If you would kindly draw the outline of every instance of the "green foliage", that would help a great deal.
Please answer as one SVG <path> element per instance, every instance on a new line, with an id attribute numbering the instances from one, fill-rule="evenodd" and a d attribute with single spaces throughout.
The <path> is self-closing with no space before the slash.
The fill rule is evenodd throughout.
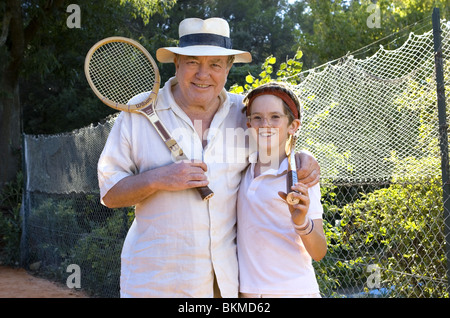
<path id="1" fill-rule="evenodd" d="M 339 289 L 352 287 L 359 288 L 367 285 L 368 274 L 367 267 L 375 263 L 381 270 L 381 286 L 390 290 L 390 294 L 384 296 L 403 297 L 448 297 L 445 277 L 446 273 L 445 240 L 442 198 L 442 185 L 440 176 L 417 178 L 425 174 L 417 174 L 417 163 L 413 160 L 408 160 L 409 168 L 404 161 L 393 158 L 395 165 L 400 167 L 394 175 L 393 182 L 389 187 L 358 195 L 360 198 L 341 207 L 332 203 L 340 187 L 333 187 L 323 190 L 325 217 L 324 226 L 328 242 L 328 254 L 322 262 L 315 264 L 322 292 L 339 297 Z M 436 165 L 436 160 L 421 160 L 422 165 Z M 411 174 L 405 175 L 400 174 L 405 170 L 411 170 Z M 428 168 L 420 168 L 424 171 L 432 171 Z M 328 220 L 335 220 L 334 225 Z"/>
<path id="2" fill-rule="evenodd" d="M 236 84 L 231 87 L 229 91 L 237 94 L 241 94 L 257 87 L 263 84 L 273 81 L 281 81 L 295 85 L 300 81 L 297 75 L 301 72 L 302 66 L 302 62 L 298 61 L 302 58 L 302 53 L 299 49 L 293 58 L 289 59 L 285 62 L 281 63 L 277 72 L 274 72 L 274 66 L 277 61 L 276 57 L 269 55 L 261 66 L 262 71 L 258 74 L 259 78 L 257 78 L 251 74 L 248 74 L 245 78 L 246 84 L 243 86 Z"/>
<path id="3" fill-rule="evenodd" d="M 253 84 L 244 81 L 248 74 L 257 74 L 260 67 L 265 68 L 266 56 L 272 56 L 277 62 L 269 66 L 279 71 L 272 73 L 271 78 L 283 78 L 293 83 L 299 80 L 295 75 L 302 69 L 314 67 L 347 54 L 427 17 L 433 5 L 440 7 L 442 19 L 446 17 L 449 10 L 444 1 L 402 1 L 393 6 L 390 0 L 377 1 L 381 12 L 381 28 L 368 28 L 366 21 L 370 14 L 367 10 L 370 1 L 299 1 L 259 0 L 255 1 L 239 0 L 171 0 L 161 1 L 131 0 L 114 0 L 86 1 L 82 0 L 76 3 L 81 7 L 81 29 L 70 29 L 65 25 L 68 14 L 65 10 L 44 11 L 36 4 L 24 7 L 24 26 L 39 17 L 40 29 L 26 46 L 21 72 L 20 95 L 24 117 L 24 131 L 30 134 L 49 134 L 73 130 L 100 121 L 113 112 L 96 99 L 87 84 L 83 72 L 84 57 L 91 46 L 102 38 L 115 35 L 125 36 L 140 40 L 153 56 L 157 49 L 164 46 L 176 46 L 178 42 L 178 25 L 184 18 L 191 17 L 207 18 L 215 16 L 224 18 L 229 22 L 232 41 L 235 48 L 250 51 L 253 57 L 252 64 L 236 64 L 230 71 L 228 83 L 243 87 L 257 83 L 255 75 Z M 176 72 L 172 64 L 159 64 L 163 83 Z M 12 60 L 6 46 L 0 46 L 0 59 L 7 61 Z M 390 41 L 389 48 L 395 48 L 403 43 Z M 6 9 L 2 6 L 0 10 L 0 24 Z M 302 55 L 286 61 L 287 56 L 294 56 L 300 51 Z M 267 76 L 270 71 L 268 66 L 265 70 Z M 5 67 L 5 63 L 0 66 L 0 72 Z M 365 56 L 374 52 L 367 50 Z"/>
<path id="4" fill-rule="evenodd" d="M 69 30 L 65 25 L 65 12 L 59 11 L 45 17 L 42 29 L 26 48 L 21 84 L 26 133 L 54 133 L 81 127 L 105 117 L 111 112 L 91 92 L 84 78 L 83 69 L 84 56 L 92 44 L 106 36 L 121 35 L 135 38 L 142 42 L 152 54 L 160 47 L 177 45 L 179 23 L 183 18 L 221 16 L 229 21 L 234 48 L 252 51 L 254 63 L 233 66 L 228 79 L 233 85 L 230 91 L 241 94 L 273 79 L 298 84 L 301 70 L 335 59 L 427 17 L 432 4 L 441 7 L 441 18 L 448 14 L 444 1 L 397 1 L 394 6 L 390 0 L 376 1 L 381 9 L 381 29 L 367 27 L 369 1 L 299 1 L 289 4 L 285 1 L 260 0 L 256 1 L 181 0 L 177 1 L 145 1 L 104 0 L 92 2 L 82 2 L 82 30 Z M 323 188 L 325 216 L 324 227 L 328 243 L 328 255 L 320 262 L 314 263 L 321 291 L 327 295 L 339 297 L 343 288 L 367 285 L 367 265 L 376 264 L 381 268 L 382 286 L 393 287 L 396 296 L 448 297 L 444 285 L 434 283 L 445 280 L 445 267 L 441 188 L 438 158 L 423 156 L 429 149 L 438 154 L 438 141 L 427 138 L 434 127 L 423 124 L 419 126 L 405 125 L 409 132 L 393 132 L 389 134 L 408 136 L 398 139 L 401 146 L 414 144 L 418 149 L 416 157 L 405 157 L 405 153 L 395 152 L 377 158 L 388 161 L 393 165 L 392 184 L 382 189 L 370 189 L 350 200 L 342 197 L 342 187 Z M 47 199 L 33 210 L 28 221 L 32 235 L 31 261 L 46 261 L 44 265 L 65 282 L 66 266 L 73 263 L 82 267 L 82 287 L 96 292 L 110 290 L 118 287 L 120 252 L 125 234 L 134 216 L 133 211 L 116 210 L 104 212 L 105 219 L 100 220 L 92 204 L 98 205 L 93 196 L 87 196 L 81 200 Z M 7 185 L 1 196 L 0 233 L 0 257 L 2 262 L 14 264 L 19 260 L 20 225 L 21 175 L 16 183 Z M 397 110 L 385 117 L 395 119 L 400 111 L 407 111 L 416 115 L 421 123 L 432 122 L 425 117 L 435 115 L 417 104 L 415 109 L 405 96 L 421 100 L 423 86 L 418 82 L 413 81 L 396 102 Z M 314 154 L 322 153 L 324 158 L 340 162 L 339 169 L 349 172 L 354 168 L 348 163 L 351 153 L 328 141 L 321 144 L 313 143 L 304 135 Z M 310 122 L 312 132 L 333 124 L 330 114 L 338 108 L 349 110 L 346 104 L 331 103 L 323 113 L 317 114 Z M 163 81 L 174 74 L 173 65 L 160 65 Z M 40 9 L 36 6 L 24 9 L 27 23 Z M 0 59 L 9 61 L 10 57 L 6 47 L 0 45 Z M 389 41 L 388 50 L 400 46 L 402 41 Z M 434 175 L 417 181 L 417 175 Z M 314 103 L 318 96 L 308 96 L 309 101 Z M 416 143 L 403 139 L 413 135 Z M 294 57 L 283 62 L 284 57 L 294 53 Z M 374 51 L 367 50 L 359 55 L 370 55 Z M 4 11 L 0 4 L 0 19 Z M 381 129 L 376 122 L 373 129 Z M 0 73 L 7 65 L 1 64 Z"/>
<path id="5" fill-rule="evenodd" d="M 34 209 L 31 210 L 26 224 L 27 229 L 26 233 L 29 247 L 31 245 L 29 259 L 30 263 L 37 262 L 42 262 L 43 267 L 48 271 L 58 273 L 57 269 L 63 260 L 70 256 L 73 244 L 83 232 L 83 228 L 77 223 L 77 213 L 73 206 L 74 200 L 65 200 L 47 199 Z"/>
<path id="6" fill-rule="evenodd" d="M 342 209 L 342 219 L 341 224 L 343 233 L 342 244 L 351 246 L 353 251 L 358 251 L 367 264 L 377 263 L 383 270 L 383 281 L 391 286 L 395 286 L 396 292 L 406 297 L 411 295 L 429 297 L 441 297 L 445 294 L 446 288 L 443 284 L 439 289 L 431 280 L 440 280 L 446 274 L 446 262 L 443 244 L 445 240 L 443 231 L 442 198 L 441 184 L 438 178 L 431 178 L 420 183 L 402 184 L 395 184 L 387 189 L 382 189 L 366 195 L 360 200 Z"/>
<path id="7" fill-rule="evenodd" d="M 115 209 L 111 210 L 101 206 L 96 200 L 97 196 L 87 195 L 79 198 L 61 199 L 48 198 L 41 201 L 40 205 L 31 211 L 27 224 L 27 237 L 30 254 L 27 259 L 28 263 L 40 262 L 41 266 L 40 274 L 58 280 L 65 283 L 67 278 L 66 267 L 71 264 L 79 264 L 81 271 L 81 283 L 84 290 L 101 297 L 119 296 L 110 294 L 115 291 L 118 293 L 120 272 L 120 254 L 126 233 L 134 217 L 134 209 Z"/>
<path id="8" fill-rule="evenodd" d="M 6 183 L 1 192 L 0 193 L 0 263 L 11 265 L 17 265 L 20 260 L 20 243 L 22 228 L 20 212 L 22 195 L 23 175 L 20 171 L 16 177 L 15 181 Z"/>
<path id="9" fill-rule="evenodd" d="M 132 210 L 124 213 L 124 210 L 118 209 L 108 218 L 103 226 L 94 227 L 92 230 L 77 241 L 72 250 L 71 258 L 65 261 L 63 267 L 72 263 L 79 264 L 83 275 L 83 280 L 82 285 L 83 289 L 101 297 L 110 296 L 107 293 L 118 289 L 120 274 L 120 255 L 122 248 L 125 235 L 130 225 L 128 220 L 132 219 L 134 215 Z"/>
<path id="10" fill-rule="evenodd" d="M 176 2 L 176 0 L 162 0 L 164 1 L 156 0 L 120 0 L 120 5 L 124 6 L 128 6 L 130 9 L 130 13 L 134 19 L 141 18 L 146 26 L 150 21 L 151 17 L 156 13 L 163 15 L 165 15 L 167 9 L 171 8 Z"/>
<path id="11" fill-rule="evenodd" d="M 277 75 L 279 80 L 282 80 L 291 84 L 298 84 L 300 81 L 298 74 L 302 71 L 303 63 L 300 61 L 303 56 L 303 52 L 299 49 L 298 49 L 293 59 L 289 59 L 285 62 L 281 63 Z"/>
<path id="12" fill-rule="evenodd" d="M 445 229 L 443 217 L 442 190 L 438 141 L 432 134 L 433 126 L 423 124 L 431 121 L 429 116 L 437 117 L 435 108 L 429 108 L 430 103 L 409 103 L 410 100 L 423 100 L 425 93 L 417 82 L 411 81 L 405 91 L 394 100 L 393 118 L 406 111 L 409 118 L 416 118 L 413 122 L 418 122 L 422 125 L 407 124 L 401 125 L 409 133 L 402 132 L 409 140 L 403 138 L 391 148 L 400 150 L 386 154 L 386 159 L 392 166 L 390 186 L 354 194 L 353 199 L 339 200 L 344 189 L 342 185 L 322 189 L 325 213 L 325 229 L 328 241 L 328 254 L 322 262 L 315 264 L 322 292 L 338 297 L 348 288 L 365 289 L 367 292 L 368 266 L 374 264 L 380 268 L 381 278 L 381 287 L 386 288 L 388 297 L 448 297 L 446 286 Z M 318 127 L 324 129 L 324 123 L 318 121 Z"/>
<path id="13" fill-rule="evenodd" d="M 441 11 L 441 18 L 449 19 L 450 11 L 447 0 L 410 0 L 404 1 L 382 0 L 373 1 L 369 0 L 353 1 L 338 0 L 334 1 L 296 1 L 288 13 L 296 23 L 292 32 L 295 34 L 295 42 L 303 49 L 305 67 L 308 69 L 342 57 L 348 53 L 358 50 L 357 55 L 362 59 L 372 55 L 379 49 L 379 45 L 369 45 L 380 40 L 386 49 L 395 49 L 401 46 L 411 31 L 423 32 L 424 24 L 427 31 L 431 29 L 431 14 L 434 7 L 439 7 Z M 374 4 L 379 10 L 379 15 L 375 17 L 379 20 L 379 26 L 374 26 L 367 23 L 374 15 Z M 397 32 L 403 32 L 395 35 L 396 40 L 389 36 Z"/>
<path id="14" fill-rule="evenodd" d="M 174 4 L 175 0 L 159 1 L 153 0 L 149 1 L 137 0 L 130 1 L 114 0 L 86 1 L 82 0 L 76 3 L 80 6 L 81 29 L 71 29 L 67 27 L 66 20 L 69 14 L 63 10 L 56 10 L 49 13 L 45 12 L 37 6 L 24 7 L 24 26 L 37 17 L 41 17 L 39 27 L 34 37 L 26 44 L 20 77 L 20 99 L 23 110 L 23 124 L 25 132 L 31 134 L 47 134 L 65 132 L 98 122 L 114 112 L 99 101 L 88 86 L 84 73 L 84 59 L 89 49 L 94 43 L 103 38 L 116 35 L 139 39 L 147 28 L 156 33 L 161 33 L 156 26 L 145 27 L 155 15 L 167 18 L 167 12 Z M 0 46 L 0 56 L 3 56 L 3 46 Z M 0 22 L 3 12 L 0 9 Z M 163 45 L 160 41 L 157 46 Z M 9 56 L 10 52 L 4 53 Z"/>

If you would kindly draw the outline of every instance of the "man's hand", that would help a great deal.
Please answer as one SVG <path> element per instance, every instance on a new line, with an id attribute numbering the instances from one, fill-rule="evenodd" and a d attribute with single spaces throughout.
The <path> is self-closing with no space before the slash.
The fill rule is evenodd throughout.
<path id="1" fill-rule="evenodd" d="M 196 161 L 192 160 L 186 160 L 184 161 L 180 161 L 164 167 L 161 167 L 159 172 L 160 176 L 160 183 L 161 189 L 169 191 L 176 191 L 199 187 L 207 186 L 209 182 L 205 173 L 207 170 L 207 165 L 203 162 Z"/>
<path id="2" fill-rule="evenodd" d="M 115 184 L 107 193 L 103 198 L 104 204 L 110 208 L 115 208 L 126 207 L 135 205 L 144 200 L 157 191 L 161 190 L 172 191 L 176 191 L 208 185 L 207 177 L 205 173 L 207 169 L 206 163 L 186 160 L 150 170 L 144 172 L 136 175 L 132 175 L 124 178 Z"/>
<path id="3" fill-rule="evenodd" d="M 316 159 L 307 151 L 303 150 L 295 154 L 297 170 L 297 174 L 298 182 L 303 184 L 307 186 L 307 187 L 311 187 L 319 183 L 320 179 L 320 167 Z"/>

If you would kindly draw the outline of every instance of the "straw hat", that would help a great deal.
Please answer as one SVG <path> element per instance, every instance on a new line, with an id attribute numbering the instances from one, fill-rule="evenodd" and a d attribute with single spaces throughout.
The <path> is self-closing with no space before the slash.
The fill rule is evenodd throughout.
<path id="1" fill-rule="evenodd" d="M 162 63 L 173 63 L 175 54 L 191 56 L 225 56 L 234 55 L 235 59 L 234 63 L 247 63 L 251 62 L 252 58 L 249 52 L 232 49 L 229 26 L 226 20 L 219 18 L 211 18 L 204 20 L 196 18 L 189 18 L 182 21 L 179 26 L 179 47 L 167 47 L 158 49 L 156 53 L 157 60 Z"/>

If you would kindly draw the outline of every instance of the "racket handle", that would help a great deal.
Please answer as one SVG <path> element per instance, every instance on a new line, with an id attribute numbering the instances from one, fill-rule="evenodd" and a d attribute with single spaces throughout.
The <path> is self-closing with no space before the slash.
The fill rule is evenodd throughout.
<path id="1" fill-rule="evenodd" d="M 210 199 L 214 194 L 214 193 L 209 187 L 205 186 L 204 187 L 200 187 L 196 188 L 200 194 L 203 201 L 206 201 Z"/>
<path id="2" fill-rule="evenodd" d="M 289 170 L 287 174 L 287 196 L 286 200 L 289 205 L 299 204 L 299 199 L 294 197 L 292 193 L 296 193 L 290 188 L 296 183 L 297 183 L 297 172 L 294 170 Z"/>

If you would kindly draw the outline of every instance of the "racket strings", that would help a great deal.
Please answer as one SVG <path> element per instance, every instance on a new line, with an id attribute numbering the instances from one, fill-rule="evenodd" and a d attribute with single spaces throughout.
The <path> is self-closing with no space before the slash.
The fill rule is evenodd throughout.
<path id="1" fill-rule="evenodd" d="M 156 73 L 153 65 L 144 53 L 134 46 L 128 43 L 122 42 L 111 42 L 103 45 L 96 50 L 92 56 L 89 66 L 89 74 L 94 85 L 102 96 L 116 103 L 124 105 L 133 97 L 141 93 L 151 91 L 155 85 Z"/>

